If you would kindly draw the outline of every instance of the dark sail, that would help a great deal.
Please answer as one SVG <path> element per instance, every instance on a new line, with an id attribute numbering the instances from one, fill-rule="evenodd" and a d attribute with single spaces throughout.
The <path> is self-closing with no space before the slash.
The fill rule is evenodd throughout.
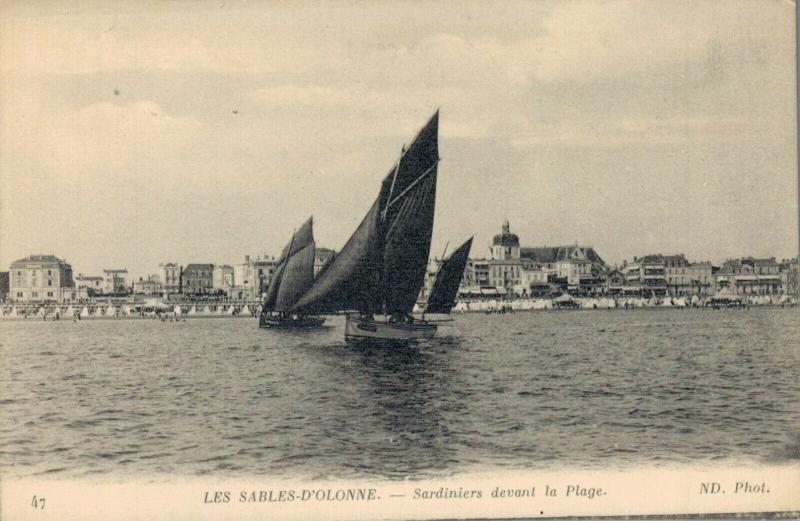
<path id="1" fill-rule="evenodd" d="M 427 302 L 426 313 L 439 313 L 446 314 L 450 312 L 454 304 L 458 289 L 463 276 L 472 242 L 471 237 L 443 262 L 437 274 L 434 284 Z"/>
<path id="2" fill-rule="evenodd" d="M 420 132 L 382 182 L 378 197 L 357 229 L 326 270 L 320 273 L 310 290 L 302 297 L 293 310 L 301 312 L 318 313 L 351 310 L 374 313 L 407 313 L 411 311 L 421 289 L 430 248 L 433 222 L 438 155 L 438 111 Z"/>
<path id="3" fill-rule="evenodd" d="M 405 314 L 411 312 L 421 290 L 429 256 L 434 216 L 438 158 L 438 111 L 420 132 L 385 179 L 382 190 L 388 193 L 382 225 L 383 253 L 383 268 L 381 276 L 382 312 L 389 314 Z"/>
<path id="4" fill-rule="evenodd" d="M 290 256 L 285 264 L 279 289 L 277 295 L 275 305 L 275 310 L 279 312 L 288 312 L 305 292 L 310 288 L 314 280 L 314 266 L 315 244 L 313 241 L 303 248 Z"/>
<path id="5" fill-rule="evenodd" d="M 376 305 L 374 289 L 376 285 L 379 265 L 377 249 L 378 243 L 378 224 L 380 199 L 377 199 L 359 226 L 342 249 L 333 259 L 325 270 L 321 271 L 311 288 L 303 295 L 294 307 L 293 311 L 311 313 L 328 313 L 348 310 L 373 311 Z"/>
<path id="6" fill-rule="evenodd" d="M 284 248 L 277 262 L 273 276 L 268 287 L 263 305 L 263 311 L 270 311 L 276 309 L 276 303 L 281 285 L 284 278 L 287 261 L 294 255 L 302 249 L 310 244 L 314 245 L 313 230 L 313 218 L 309 218 L 293 235 L 290 241 Z M 313 275 L 313 265 L 312 267 L 312 277 Z"/>

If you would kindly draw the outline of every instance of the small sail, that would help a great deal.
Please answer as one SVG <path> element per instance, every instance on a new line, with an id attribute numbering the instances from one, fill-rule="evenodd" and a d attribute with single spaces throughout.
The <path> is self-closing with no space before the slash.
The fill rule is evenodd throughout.
<path id="1" fill-rule="evenodd" d="M 313 218 L 309 218 L 293 235 L 290 241 L 284 248 L 276 264 L 276 268 L 267 290 L 263 306 L 263 311 L 270 311 L 276 309 L 276 303 L 279 291 L 287 264 L 290 257 L 298 252 L 314 241 L 313 236 Z"/>
<path id="2" fill-rule="evenodd" d="M 448 258 L 444 261 L 439 270 L 428 300 L 426 309 L 426 313 L 436 313 L 449 314 L 454 304 L 461 280 L 462 280 L 473 238 L 471 238 L 462 245 Z"/>
<path id="3" fill-rule="evenodd" d="M 298 251 L 287 260 L 278 292 L 275 303 L 275 310 L 281 312 L 288 312 L 305 292 L 310 288 L 314 280 L 314 265 L 315 245 L 314 240 L 302 249 Z"/>

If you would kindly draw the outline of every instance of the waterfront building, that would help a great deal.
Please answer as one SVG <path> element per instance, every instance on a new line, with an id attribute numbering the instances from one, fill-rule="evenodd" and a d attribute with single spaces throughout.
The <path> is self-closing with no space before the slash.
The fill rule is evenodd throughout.
<path id="1" fill-rule="evenodd" d="M 159 296 L 164 292 L 163 285 L 158 274 L 149 274 L 146 279 L 141 278 L 133 283 L 133 293 L 139 295 L 154 295 Z"/>
<path id="2" fill-rule="evenodd" d="M 633 262 L 626 265 L 624 269 L 626 279 L 625 286 L 625 293 L 634 294 L 638 294 L 644 296 L 662 296 L 666 294 L 667 288 L 665 273 L 665 265 L 663 255 L 646 255 L 641 258 L 635 257 Z"/>
<path id="3" fill-rule="evenodd" d="M 213 268 L 213 288 L 215 291 L 227 294 L 234 286 L 234 268 L 229 265 L 220 265 Z"/>
<path id="4" fill-rule="evenodd" d="M 82 297 L 81 293 L 75 286 L 71 265 L 65 261 L 53 255 L 32 255 L 11 263 L 9 271 L 9 298 L 14 301 L 25 302 L 73 302 Z"/>
<path id="5" fill-rule="evenodd" d="M 255 298 L 253 268 L 253 262 L 251 262 L 249 255 L 244 255 L 244 262 L 234 265 L 234 285 L 228 293 L 228 296 L 235 299 L 240 299 L 251 300 Z"/>
<path id="6" fill-rule="evenodd" d="M 265 293 L 274 275 L 277 264 L 277 260 L 275 258 L 264 255 L 263 259 L 259 256 L 253 264 L 253 292 L 259 300 L 263 293 Z"/>
<path id="7" fill-rule="evenodd" d="M 800 295 L 800 267 L 798 262 L 800 258 L 793 259 L 783 259 L 779 265 L 779 273 L 781 280 L 781 291 L 786 294 L 797 296 Z"/>
<path id="8" fill-rule="evenodd" d="M 227 292 L 229 297 L 237 299 L 251 300 L 260 299 L 267 289 L 274 275 L 277 264 L 277 260 L 273 257 L 266 255 L 257 257 L 253 260 L 249 255 L 245 255 L 244 262 L 233 266 L 234 274 L 233 279 L 235 284 Z"/>
<path id="9" fill-rule="evenodd" d="M 690 286 L 690 294 L 705 295 L 713 293 L 715 285 L 714 282 L 714 269 L 711 263 L 706 261 L 691 263 L 689 269 L 691 279 Z"/>
<path id="10" fill-rule="evenodd" d="M 213 287 L 213 275 L 214 265 L 210 263 L 193 263 L 188 265 L 181 271 L 181 290 L 183 295 L 202 295 L 212 293 Z"/>
<path id="11" fill-rule="evenodd" d="M 101 276 L 86 275 L 79 273 L 75 278 L 75 284 L 77 288 L 84 289 L 89 297 L 104 293 L 104 278 Z"/>
<path id="12" fill-rule="evenodd" d="M 9 278 L 9 272 L 0 272 L 0 301 L 5 301 L 9 294 L 10 289 Z"/>
<path id="13" fill-rule="evenodd" d="M 512 260 L 520 258 L 520 245 L 518 236 L 510 232 L 510 222 L 507 220 L 503 223 L 501 233 L 494 236 L 491 248 L 490 248 L 492 260 Z"/>
<path id="14" fill-rule="evenodd" d="M 561 290 L 577 293 L 595 293 L 601 291 L 601 275 L 606 269 L 605 263 L 592 247 L 582 246 L 534 247 L 522 247 L 517 235 L 511 232 L 509 223 L 506 219 L 502 226 L 501 232 L 493 237 L 492 243 L 489 249 L 490 257 L 468 260 L 461 286 L 464 292 L 472 294 L 487 294 L 487 289 L 493 289 L 497 295 L 512 292 L 520 296 L 542 295 L 548 294 L 553 286 L 559 286 Z"/>
<path id="15" fill-rule="evenodd" d="M 591 246 L 580 246 L 576 244 L 572 246 L 542 247 L 522 247 L 520 254 L 522 258 L 535 262 L 541 270 L 549 274 L 548 280 L 553 282 L 561 287 L 563 291 L 581 294 L 592 294 L 602 292 L 602 275 L 608 268 L 603 260 Z"/>
<path id="16" fill-rule="evenodd" d="M 663 255 L 663 260 L 665 272 L 664 274 L 667 294 L 675 296 L 680 295 L 686 295 L 691 293 L 692 273 L 691 274 L 690 264 L 686 259 L 684 254 L 678 254 L 676 255 Z"/>
<path id="17" fill-rule="evenodd" d="M 468 259 L 461 285 L 464 287 L 473 288 L 490 287 L 489 276 L 489 260 L 485 259 Z"/>
<path id="18" fill-rule="evenodd" d="M 762 295 L 777 294 L 781 292 L 781 276 L 779 270 L 779 265 L 774 258 L 762 258 L 744 257 L 739 259 L 729 259 L 723 263 L 716 277 L 717 286 L 721 288 L 728 288 L 735 293 L 741 295 Z"/>
<path id="19" fill-rule="evenodd" d="M 159 264 L 162 286 L 165 295 L 181 293 L 181 275 L 182 267 L 173 262 L 168 262 Z"/>
<path id="20" fill-rule="evenodd" d="M 127 269 L 123 268 L 124 269 L 103 269 L 103 293 L 109 295 L 126 294 L 128 293 L 128 289 L 126 280 L 128 275 Z"/>
<path id="21" fill-rule="evenodd" d="M 502 226 L 501 232 L 494 236 L 490 250 L 490 258 L 486 264 L 488 279 L 488 286 L 495 288 L 503 293 L 514 291 L 520 293 L 524 290 L 526 294 L 528 289 L 523 287 L 523 261 L 520 256 L 520 245 L 518 236 L 510 231 L 510 225 L 507 219 Z M 534 269 L 530 265 L 528 269 Z"/>
<path id="22" fill-rule="evenodd" d="M 602 282 L 602 293 L 608 295 L 620 295 L 624 293 L 626 281 L 626 275 L 620 269 L 614 268 L 608 270 L 599 277 Z"/>

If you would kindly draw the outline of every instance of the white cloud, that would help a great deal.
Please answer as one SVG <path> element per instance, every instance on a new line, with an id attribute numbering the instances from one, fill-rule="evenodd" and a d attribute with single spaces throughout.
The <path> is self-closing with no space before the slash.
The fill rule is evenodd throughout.
<path id="1" fill-rule="evenodd" d="M 3 135 L 8 136 L 0 144 L 5 159 L 0 159 L 0 165 L 11 161 L 18 168 L 37 171 L 42 175 L 97 180 L 93 176 L 99 172 L 114 175 L 129 172 L 132 165 L 145 163 L 149 158 L 172 153 L 180 146 L 188 146 L 200 126 L 197 122 L 168 115 L 155 101 L 140 100 L 122 105 L 105 102 L 94 103 L 77 109 L 40 110 L 17 110 L 14 118 L 4 118 Z M 159 174 L 148 170 L 136 172 L 137 176 L 151 177 Z"/>

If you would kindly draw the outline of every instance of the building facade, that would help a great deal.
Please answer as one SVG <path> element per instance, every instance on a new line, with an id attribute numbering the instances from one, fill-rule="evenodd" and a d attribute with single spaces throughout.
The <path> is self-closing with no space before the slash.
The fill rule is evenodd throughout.
<path id="1" fill-rule="evenodd" d="M 163 290 L 165 294 L 177 294 L 181 292 L 181 275 L 182 267 L 173 262 L 169 262 L 165 263 L 159 264 L 162 286 Z"/>
<path id="2" fill-rule="evenodd" d="M 686 295 L 691 294 L 692 276 L 690 264 L 686 259 L 684 254 L 679 254 L 675 255 L 664 255 L 663 258 L 665 273 L 664 273 L 667 294 L 676 296 L 679 295 Z"/>
<path id="3" fill-rule="evenodd" d="M 715 289 L 715 282 L 713 273 L 714 269 L 711 263 L 707 261 L 690 263 L 689 269 L 691 278 L 690 289 L 690 294 L 697 295 L 707 295 L 713 293 Z"/>
<path id="4" fill-rule="evenodd" d="M 633 262 L 626 265 L 624 271 L 626 277 L 625 288 L 626 293 L 638 294 L 646 297 L 659 296 L 664 296 L 667 292 L 666 269 L 663 255 L 646 255 L 640 258 L 635 257 Z"/>
<path id="5" fill-rule="evenodd" d="M 574 246 L 540 247 L 525 247 L 521 249 L 521 256 L 533 262 L 548 275 L 547 280 L 561 287 L 562 291 L 580 294 L 597 294 L 603 291 L 602 275 L 608 268 L 603 260 L 591 246 Z"/>
<path id="6" fill-rule="evenodd" d="M 234 268 L 229 265 L 219 265 L 214 267 L 213 274 L 213 289 L 218 292 L 228 293 L 234 286 Z"/>
<path id="7" fill-rule="evenodd" d="M 75 284 L 77 288 L 85 289 L 88 296 L 92 296 L 102 294 L 104 291 L 104 278 L 100 276 L 85 275 L 80 272 L 75 278 Z"/>
<path id="8" fill-rule="evenodd" d="M 781 279 L 779 263 L 774 258 L 762 258 L 745 257 L 738 259 L 730 259 L 724 262 L 716 276 L 716 283 L 718 288 L 727 288 L 739 295 L 771 295 L 781 293 Z"/>
<path id="9" fill-rule="evenodd" d="M 786 294 L 796 296 L 800 295 L 800 266 L 797 258 L 793 259 L 785 259 L 779 263 L 779 273 L 781 280 L 781 291 Z"/>
<path id="10" fill-rule="evenodd" d="M 10 265 L 9 274 L 9 299 L 20 302 L 71 302 L 81 298 L 80 293 L 75 286 L 71 265 L 65 261 L 53 255 L 31 255 L 25 258 L 17 260 Z"/>
<path id="11" fill-rule="evenodd" d="M 163 285 L 158 274 L 151 274 L 144 278 L 140 278 L 133 283 L 133 293 L 139 295 L 158 296 L 163 294 Z"/>
<path id="12" fill-rule="evenodd" d="M 187 265 L 182 271 L 181 276 L 181 284 L 182 294 L 187 295 L 198 295 L 209 294 L 213 292 L 213 275 L 214 265 L 209 263 L 196 263 Z"/>
<path id="13" fill-rule="evenodd" d="M 103 293 L 109 295 L 115 295 L 126 294 L 130 291 L 127 285 L 127 280 L 128 274 L 127 269 L 123 268 L 124 269 L 103 269 Z"/>
<path id="14" fill-rule="evenodd" d="M 10 285 L 9 272 L 0 272 L 0 301 L 4 301 L 8 298 L 10 289 Z"/>

